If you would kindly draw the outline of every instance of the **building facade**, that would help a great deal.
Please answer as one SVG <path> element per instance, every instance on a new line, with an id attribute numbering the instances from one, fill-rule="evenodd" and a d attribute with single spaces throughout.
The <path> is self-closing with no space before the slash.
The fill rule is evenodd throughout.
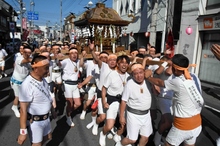
<path id="1" fill-rule="evenodd" d="M 220 5 L 220 0 L 187 0 L 189 1 L 183 0 L 182 10 L 181 25 L 180 37 L 178 45 L 176 52 L 181 53 L 185 55 L 190 59 L 190 63 L 196 63 L 197 67 L 191 70 L 196 73 L 202 81 L 214 84 L 220 84 L 220 77 L 219 73 L 220 69 L 219 61 L 214 56 L 210 49 L 213 44 L 220 44 Z M 186 34 L 185 30 L 189 25 L 192 27 L 193 31 L 191 35 Z"/>
<path id="2" fill-rule="evenodd" d="M 4 47 L 5 46 L 7 41 L 10 39 L 10 33 L 13 29 L 15 32 L 16 27 L 16 23 L 14 21 L 14 16 L 17 16 L 17 14 L 14 10 L 13 7 L 3 0 L 0 0 L 0 43 L 2 43 Z"/>
<path id="3" fill-rule="evenodd" d="M 121 42 L 128 46 L 131 42 L 131 31 L 134 35 L 135 43 L 136 43 L 136 47 L 142 46 L 146 46 L 149 42 L 149 38 L 152 36 L 150 34 L 156 33 L 155 44 L 158 53 L 163 50 L 165 45 L 166 36 L 169 29 L 173 28 L 173 21 L 174 5 L 174 1 L 164 0 L 139 0 L 141 1 L 133 0 L 113 0 L 113 9 L 115 9 L 120 16 L 124 19 L 130 19 L 129 15 L 130 16 L 132 15 L 135 17 L 134 22 L 129 24 L 129 25 L 126 29 L 126 34 L 128 35 L 122 35 L 122 40 Z M 152 13 L 154 7 L 155 1 L 157 4 L 156 13 Z M 154 29 L 156 30 L 152 30 L 153 23 L 157 24 L 153 26 L 157 27 Z M 153 14 L 153 21 L 152 19 L 152 15 Z"/>
<path id="4" fill-rule="evenodd" d="M 219 61 L 218 61 L 210 50 L 212 44 L 220 44 L 220 0 L 180 0 L 176 1 L 170 0 L 142 0 L 138 1 L 134 0 L 113 0 L 113 7 L 118 13 L 121 17 L 125 19 L 129 19 L 128 15 L 132 14 L 136 17 L 135 21 L 128 26 L 126 30 L 127 34 L 133 32 L 137 47 L 142 45 L 146 46 L 149 41 L 149 36 L 147 32 L 152 32 L 151 27 L 153 20 L 156 20 L 156 43 L 157 52 L 163 51 L 166 38 L 168 30 L 172 28 L 174 39 L 175 49 L 175 53 L 183 54 L 189 58 L 190 63 L 197 64 L 197 68 L 192 68 L 191 71 L 197 74 L 202 81 L 214 84 L 220 84 L 220 77 L 219 73 L 220 69 Z M 156 19 L 154 18 L 152 21 L 153 10 L 155 1 L 158 2 L 157 12 Z M 122 36 L 123 43 L 129 45 L 129 35 L 124 35 Z M 193 29 L 191 34 L 186 33 L 186 29 L 189 27 Z"/>

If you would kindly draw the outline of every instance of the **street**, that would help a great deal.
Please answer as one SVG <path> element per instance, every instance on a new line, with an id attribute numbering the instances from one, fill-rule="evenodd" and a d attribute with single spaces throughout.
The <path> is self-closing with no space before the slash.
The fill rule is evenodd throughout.
<path id="1" fill-rule="evenodd" d="M 65 109 L 64 111 L 65 105 L 65 99 L 62 97 L 60 97 L 58 103 L 58 107 L 60 115 L 56 119 L 51 121 L 53 132 L 53 138 L 44 145 L 49 146 L 68 146 L 72 145 L 81 146 L 97 146 L 98 144 L 99 135 L 94 137 L 90 128 L 89 131 L 86 127 L 87 124 L 91 122 L 91 114 L 88 110 L 85 120 L 80 120 L 79 116 L 82 108 L 78 109 L 73 119 L 75 125 L 72 129 L 66 124 Z M 19 119 L 15 117 L 14 113 L 11 109 L 12 103 L 14 96 L 9 83 L 10 77 L 13 70 L 12 68 L 13 64 L 13 59 L 11 58 L 6 61 L 6 72 L 9 76 L 0 80 L 0 141 L 0 146 L 13 146 L 17 145 L 16 139 L 19 133 Z M 203 129 L 197 141 L 196 146 L 216 146 L 215 141 L 220 133 L 220 112 L 219 114 L 220 108 L 219 109 L 220 101 L 220 87 L 209 85 L 202 82 L 203 96 L 206 104 L 203 109 L 202 113 L 203 125 Z M 114 146 L 114 141 L 106 138 L 107 146 Z M 24 144 L 24 146 L 29 146 L 30 144 L 29 140 L 27 139 Z M 153 146 L 151 138 L 147 146 Z M 102 127 L 103 126 L 99 127 L 99 133 Z"/>

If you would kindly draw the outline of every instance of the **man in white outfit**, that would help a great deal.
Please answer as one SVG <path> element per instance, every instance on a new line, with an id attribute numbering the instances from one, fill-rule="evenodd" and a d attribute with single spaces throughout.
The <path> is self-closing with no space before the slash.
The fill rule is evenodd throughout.
<path id="1" fill-rule="evenodd" d="M 21 113 L 20 122 L 20 134 L 18 138 L 18 144 L 22 145 L 26 139 L 28 134 L 29 135 L 32 146 L 42 146 L 45 141 L 52 138 L 51 127 L 49 116 L 49 112 L 51 111 L 52 105 L 52 99 L 49 93 L 49 87 L 47 83 L 44 78 L 48 74 L 49 70 L 49 60 L 44 56 L 39 55 L 34 57 L 32 62 L 31 64 L 32 68 L 33 68 L 31 73 L 26 78 L 23 82 L 20 88 L 19 98 L 20 104 L 21 110 L 20 108 Z M 54 113 L 53 109 L 51 113 Z"/>
<path id="2" fill-rule="evenodd" d="M 102 89 L 102 102 L 104 109 L 105 111 L 106 109 L 106 121 L 101 132 L 100 133 L 99 143 L 101 146 L 105 146 L 106 144 L 106 135 L 114 126 L 118 112 L 122 94 L 124 87 L 128 81 L 129 75 L 127 72 L 128 67 L 130 63 L 130 61 L 129 57 L 125 55 L 122 55 L 117 57 L 117 70 L 114 70 L 109 73 L 104 82 Z M 124 125 L 121 125 L 120 130 L 114 135 L 114 139 L 116 143 L 120 141 L 120 136 L 118 135 L 121 135 L 124 128 Z M 106 98 L 107 96 L 107 100 Z"/>
<path id="3" fill-rule="evenodd" d="M 181 54 L 175 54 L 172 59 L 172 73 L 176 76 L 174 79 L 166 80 L 165 81 L 158 78 L 151 77 L 153 71 L 146 70 L 145 75 L 146 79 L 153 84 L 158 85 L 156 86 L 164 87 L 168 90 L 173 90 L 174 93 L 172 105 L 173 116 L 174 116 L 173 124 L 166 138 L 165 146 L 169 146 L 173 145 L 177 146 L 184 142 L 186 146 L 195 146 L 196 140 L 200 133 L 202 129 L 201 122 L 202 122 L 201 115 L 200 115 L 204 101 L 202 97 L 200 92 L 196 86 L 195 82 L 192 78 L 188 70 L 189 66 L 190 67 L 188 58 Z"/>
<path id="4" fill-rule="evenodd" d="M 113 54 L 110 55 L 106 52 L 101 52 L 99 55 L 99 59 L 96 55 L 94 49 L 94 42 L 92 43 L 90 43 L 89 47 L 92 55 L 94 59 L 97 63 L 100 69 L 100 75 L 99 84 L 97 85 L 97 89 L 98 107 L 98 114 L 99 116 L 97 117 L 96 122 L 93 127 L 92 131 L 93 135 L 97 135 L 98 133 L 98 127 L 100 123 L 104 121 L 106 117 L 106 113 L 104 112 L 102 103 L 101 94 L 102 87 L 106 78 L 106 77 L 111 71 L 115 70 L 116 66 L 116 62 L 117 56 Z"/>
<path id="5" fill-rule="evenodd" d="M 162 144 L 161 141 L 162 135 L 165 130 L 167 130 L 171 128 L 172 124 L 173 120 L 172 122 L 173 116 L 172 118 L 170 107 L 171 109 L 172 103 L 173 91 L 167 89 L 163 87 L 158 87 L 160 88 L 159 93 L 157 96 L 157 100 L 158 108 L 159 109 L 161 113 L 161 117 L 160 120 L 158 124 L 157 132 L 155 134 L 154 138 L 154 142 L 155 146 L 159 146 Z M 166 80 L 172 79 L 176 76 L 172 75 L 172 67 L 171 65 L 167 66 L 169 64 L 166 62 L 170 61 L 169 62 L 171 61 L 168 57 L 164 56 L 161 59 L 161 61 L 164 61 L 159 68 L 155 70 L 154 75 L 154 77 L 161 78 L 159 79 Z"/>
<path id="6" fill-rule="evenodd" d="M 71 115 L 72 111 L 77 109 L 81 104 L 79 88 L 77 87 L 78 83 L 78 79 L 79 73 L 80 62 L 78 58 L 78 50 L 75 48 L 70 48 L 69 51 L 69 58 L 67 58 L 61 61 L 60 63 L 62 70 L 63 68 L 63 73 L 62 77 L 64 86 L 64 95 L 66 99 L 67 104 L 66 109 L 66 116 L 67 120 L 66 121 L 69 126 L 73 127 L 74 125 Z"/>
<path id="7" fill-rule="evenodd" d="M 30 63 L 32 60 L 32 58 L 30 56 L 32 52 L 31 48 L 28 46 L 24 46 L 23 56 L 18 56 L 15 61 L 14 66 L 14 70 L 12 76 L 10 80 L 11 86 L 14 91 L 15 99 L 14 99 L 12 108 L 11 108 L 14 112 L 16 117 L 20 117 L 20 114 L 18 110 L 19 96 L 20 86 L 24 79 L 28 76 L 29 72 L 31 69 Z"/>
<path id="8" fill-rule="evenodd" d="M 120 124 L 122 125 L 126 125 L 127 129 L 127 135 L 121 142 L 122 145 L 134 144 L 138 138 L 139 132 L 141 136 L 139 142 L 139 146 L 144 146 L 147 144 L 149 136 L 151 135 L 153 131 L 152 126 L 150 112 L 151 103 L 152 99 L 151 93 L 150 91 L 152 86 L 149 82 L 145 81 L 144 72 L 144 68 L 141 64 L 135 63 L 136 64 L 132 64 L 131 68 L 132 76 L 133 78 L 127 82 L 123 92 L 122 99 L 120 107 Z"/>
<path id="9" fill-rule="evenodd" d="M 86 111 L 89 106 L 92 102 L 94 103 L 97 99 L 97 92 L 96 86 L 99 82 L 99 68 L 95 60 L 86 60 L 85 64 L 84 62 L 84 67 L 86 70 L 86 76 L 87 76 L 82 83 L 79 83 L 78 88 L 82 88 L 85 84 L 86 86 L 86 90 L 88 93 L 88 99 L 85 101 L 82 112 L 80 116 L 80 119 L 83 120 L 85 119 Z M 89 129 L 96 123 L 97 113 L 97 108 L 94 109 L 93 108 L 91 113 L 92 117 L 92 122 L 87 125 L 86 127 Z"/>
<path id="10" fill-rule="evenodd" d="M 5 66 L 5 57 L 8 56 L 7 51 L 6 53 L 5 49 L 2 48 L 1 43 L 0 46 L 0 78 L 1 80 L 3 74 L 6 78 L 7 76 L 8 75 L 4 72 Z"/>

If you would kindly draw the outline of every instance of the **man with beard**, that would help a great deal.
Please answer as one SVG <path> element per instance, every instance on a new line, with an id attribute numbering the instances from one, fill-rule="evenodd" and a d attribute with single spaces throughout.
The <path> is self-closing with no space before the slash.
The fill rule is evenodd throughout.
<path id="1" fill-rule="evenodd" d="M 130 75 L 126 72 L 130 63 L 130 61 L 129 57 L 125 55 L 122 55 L 117 57 L 117 70 L 114 70 L 109 73 L 104 82 L 102 89 L 102 102 L 103 106 L 106 111 L 106 121 L 101 132 L 100 133 L 99 143 L 101 146 L 105 146 L 106 144 L 106 139 L 105 141 L 106 135 L 114 126 L 118 112 L 122 94 L 124 87 L 126 84 L 129 76 Z M 121 135 L 124 128 L 123 124 L 122 126 L 121 124 L 120 130 L 115 134 L 114 139 L 116 143 L 121 140 L 119 135 Z M 107 101 L 106 99 L 107 96 Z"/>

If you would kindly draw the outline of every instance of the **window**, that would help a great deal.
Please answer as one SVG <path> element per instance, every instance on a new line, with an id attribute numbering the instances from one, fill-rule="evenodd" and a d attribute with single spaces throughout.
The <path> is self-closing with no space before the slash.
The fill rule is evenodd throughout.
<path id="1" fill-rule="evenodd" d="M 134 14 L 135 12 L 136 14 L 136 1 L 133 1 L 132 6 Z"/>
<path id="2" fill-rule="evenodd" d="M 128 0 L 127 0 L 125 8 L 126 13 L 129 13 L 129 4 Z"/>
<path id="3" fill-rule="evenodd" d="M 220 69 L 219 62 L 215 57 L 213 53 L 212 53 L 210 49 L 213 43 L 214 44 L 219 44 L 220 42 L 218 38 L 220 37 L 220 32 L 214 32 L 212 33 L 205 33 L 204 36 L 202 49 L 202 53 L 201 57 L 199 73 L 199 78 L 203 81 L 209 82 L 211 83 L 220 84 L 220 73 L 219 75 Z"/>
<path id="4" fill-rule="evenodd" d="M 220 1 L 218 0 L 207 0 L 207 8 L 212 8 L 219 7 L 220 5 Z"/>

